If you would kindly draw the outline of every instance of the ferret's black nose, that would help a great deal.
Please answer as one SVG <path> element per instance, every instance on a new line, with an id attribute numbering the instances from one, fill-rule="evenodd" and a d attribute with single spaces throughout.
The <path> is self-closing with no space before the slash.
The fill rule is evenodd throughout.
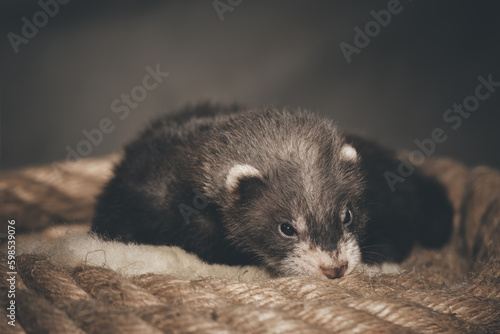
<path id="1" fill-rule="evenodd" d="M 325 267 L 321 266 L 320 268 L 326 277 L 331 279 L 338 278 L 342 277 L 345 273 L 347 269 L 348 265 L 347 263 L 344 263 L 339 266 L 335 267 Z"/>

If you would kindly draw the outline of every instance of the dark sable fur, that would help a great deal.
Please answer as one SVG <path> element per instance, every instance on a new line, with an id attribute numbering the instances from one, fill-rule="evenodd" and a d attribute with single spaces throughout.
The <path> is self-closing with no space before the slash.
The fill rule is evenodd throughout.
<path id="1" fill-rule="evenodd" d="M 393 153 L 365 140 L 353 136 L 345 137 L 328 121 L 306 112 L 292 113 L 270 109 L 237 112 L 237 107 L 221 108 L 204 105 L 155 120 L 138 139 L 126 147 L 124 160 L 115 168 L 115 174 L 98 200 L 92 230 L 103 236 L 128 242 L 155 244 L 177 245 L 209 262 L 235 264 L 264 263 L 272 269 L 294 248 L 294 240 L 280 235 L 279 222 L 293 220 L 298 213 L 306 217 L 310 243 L 328 251 L 334 250 L 343 233 L 340 212 L 349 203 L 354 214 L 354 222 L 347 228 L 361 244 L 365 262 L 401 261 L 416 240 L 428 244 L 439 245 L 446 241 L 451 225 L 451 209 L 440 185 L 416 173 L 401 184 L 397 185 L 395 193 L 391 193 L 383 176 L 384 171 L 397 169 L 398 162 Z M 235 193 L 229 193 L 225 187 L 227 173 L 234 164 L 249 164 L 260 171 L 264 178 L 250 177 L 241 179 Z M 314 190 L 314 202 L 304 200 L 304 177 L 306 163 L 299 158 L 315 147 L 321 153 L 313 163 L 309 184 Z M 178 205 L 187 205 L 194 208 L 193 200 L 201 192 L 208 204 L 190 217 L 189 224 L 184 219 Z M 340 148 L 348 141 L 356 148 L 361 158 L 356 161 L 339 160 Z M 436 232 L 431 240 L 425 238 L 431 230 Z"/>
<path id="2" fill-rule="evenodd" d="M 365 262 L 372 263 L 379 263 L 387 260 L 397 262 L 401 261 L 408 255 L 416 240 L 425 247 L 436 248 L 442 246 L 447 242 L 451 234 L 452 227 L 453 209 L 443 186 L 436 179 L 423 175 L 417 167 L 414 173 L 403 182 L 395 184 L 395 192 L 391 191 L 383 174 L 388 171 L 397 175 L 401 161 L 397 159 L 396 152 L 384 148 L 372 141 L 353 135 L 347 135 L 347 141 L 357 149 L 361 156 L 361 167 L 365 173 L 367 184 L 365 196 L 369 218 L 365 236 L 360 244 Z"/>

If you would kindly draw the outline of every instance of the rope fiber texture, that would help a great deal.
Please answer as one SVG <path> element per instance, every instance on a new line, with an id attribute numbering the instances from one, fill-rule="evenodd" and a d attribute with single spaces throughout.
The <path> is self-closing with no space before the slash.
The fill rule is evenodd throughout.
<path id="1" fill-rule="evenodd" d="M 161 274 L 123 275 L 104 266 L 58 264 L 48 256 L 34 252 L 16 256 L 16 327 L 7 324 L 8 286 L 7 278 L 6 243 L 1 244 L 0 281 L 0 333 L 496 333 L 500 332 L 500 172 L 487 167 L 477 167 L 471 170 L 449 159 L 428 160 L 423 167 L 425 172 L 438 178 L 445 186 L 455 210 L 454 231 L 450 242 L 443 249 L 431 250 L 417 247 L 401 265 L 402 273 L 369 275 L 359 272 L 336 280 L 325 280 L 309 277 L 286 277 L 243 282 L 237 279 L 227 279 L 208 276 L 189 280 Z M 62 164 L 57 171 L 52 165 L 0 173 L 0 197 L 2 234 L 8 219 L 16 219 L 18 243 L 29 242 L 31 233 L 56 238 L 50 231 L 56 224 L 89 223 L 96 195 L 110 176 L 113 165 L 120 157 L 113 156 L 101 159 L 89 159 Z"/>

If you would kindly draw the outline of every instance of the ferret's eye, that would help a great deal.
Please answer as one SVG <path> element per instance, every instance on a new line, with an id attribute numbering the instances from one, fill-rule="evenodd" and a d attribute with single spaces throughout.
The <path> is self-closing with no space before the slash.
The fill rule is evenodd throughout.
<path id="1" fill-rule="evenodd" d="M 353 214 L 351 210 L 347 209 L 345 212 L 344 216 L 343 221 L 344 226 L 348 226 L 352 223 L 353 219 Z"/>
<path id="2" fill-rule="evenodd" d="M 297 234 L 295 230 L 290 224 L 286 223 L 282 223 L 280 226 L 280 231 L 286 236 L 291 237 Z"/>

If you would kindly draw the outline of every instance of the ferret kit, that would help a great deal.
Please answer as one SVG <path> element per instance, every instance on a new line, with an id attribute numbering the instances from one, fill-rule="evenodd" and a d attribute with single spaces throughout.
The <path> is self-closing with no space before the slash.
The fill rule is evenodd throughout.
<path id="1" fill-rule="evenodd" d="M 381 147 L 375 143 L 357 136 L 342 133 L 332 121 L 304 111 L 293 112 L 268 108 L 246 110 L 235 107 L 222 107 L 203 105 L 157 119 L 134 141 L 126 147 L 123 160 L 115 167 L 114 175 L 98 199 L 92 230 L 104 239 L 159 245 L 175 245 L 196 254 L 206 262 L 236 265 L 253 264 L 262 265 L 278 276 L 302 275 L 331 278 L 346 276 L 357 266 L 401 262 L 416 243 L 430 247 L 439 247 L 446 243 L 451 232 L 452 209 L 442 186 L 435 180 L 425 175 L 418 169 L 391 188 L 386 178 L 387 173 L 397 174 L 401 162 L 396 152 Z"/>

